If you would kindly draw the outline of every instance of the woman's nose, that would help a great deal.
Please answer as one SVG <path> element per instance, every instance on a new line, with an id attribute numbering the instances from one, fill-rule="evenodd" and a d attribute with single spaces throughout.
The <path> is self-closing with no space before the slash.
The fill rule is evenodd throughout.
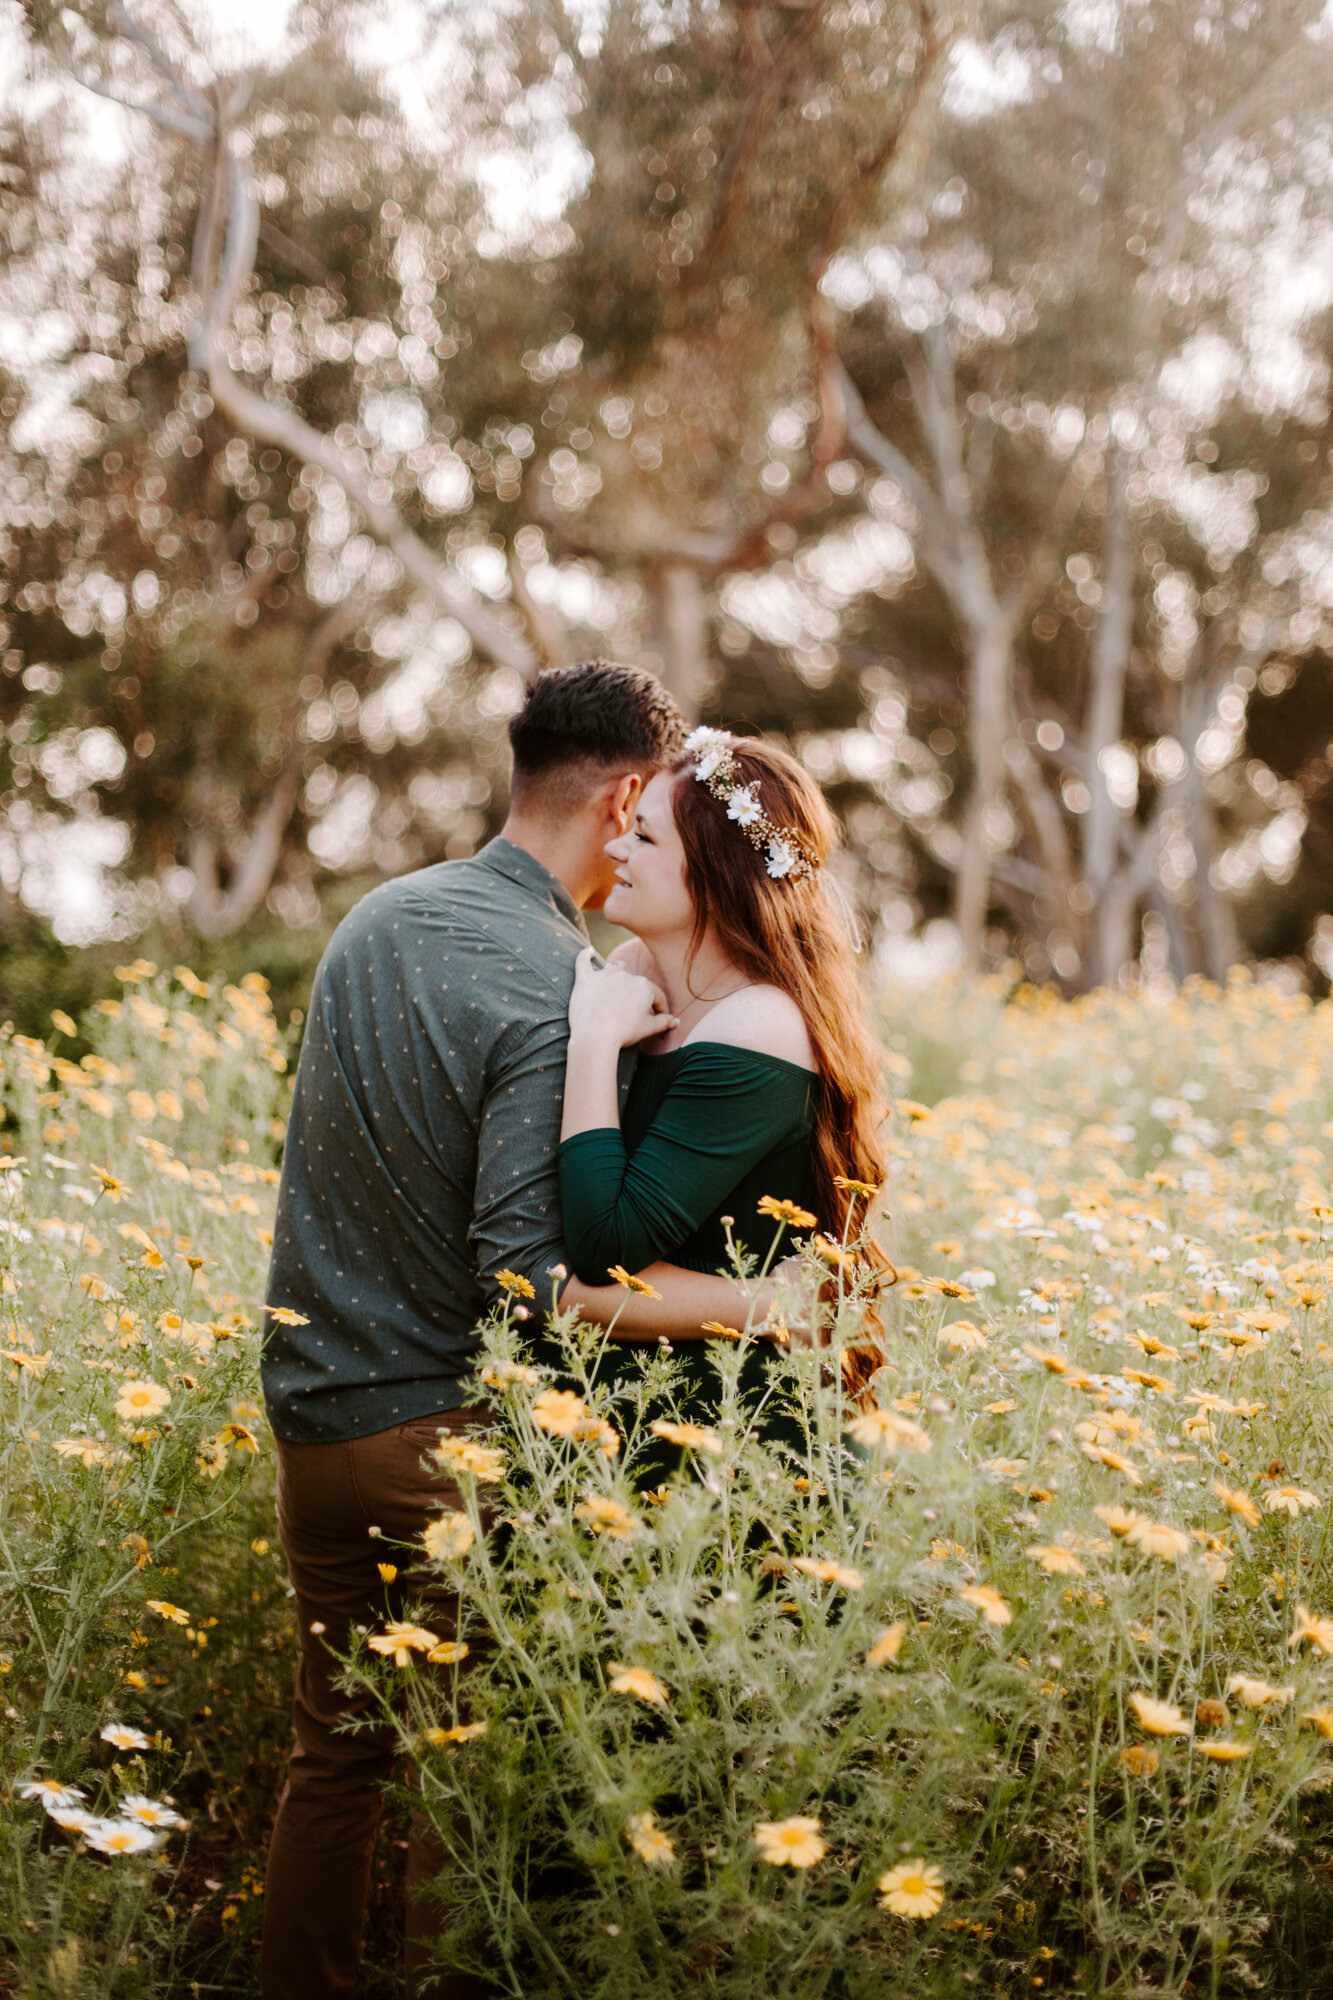
<path id="1" fill-rule="evenodd" d="M 608 857 L 616 861 L 622 861 L 627 859 L 628 842 L 628 835 L 621 835 L 605 844 L 604 851 Z"/>

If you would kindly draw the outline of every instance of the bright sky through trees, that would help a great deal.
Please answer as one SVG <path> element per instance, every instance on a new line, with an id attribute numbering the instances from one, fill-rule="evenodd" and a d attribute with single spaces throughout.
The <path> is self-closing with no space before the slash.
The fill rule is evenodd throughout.
<path id="1" fill-rule="evenodd" d="M 605 650 L 646 660 L 705 718 L 784 735 L 828 788 L 848 826 L 847 881 L 887 963 L 914 937 L 948 937 L 973 964 L 1018 952 L 1034 976 L 1080 986 L 1163 950 L 1179 975 L 1259 952 L 1322 975 L 1329 901 L 1333 502 L 1328 446 L 1333 246 L 1330 15 L 1322 0 L 1148 8 L 1032 0 L 1017 12 L 899 4 L 561 8 L 550 0 L 439 9 L 404 0 L 270 6 L 136 1 L 159 61 L 101 13 L 4 15 L 0 93 L 12 134 L 0 279 L 6 649 L 0 652 L 0 893 L 78 938 L 179 922 L 221 936 L 259 919 L 318 930 L 322 899 L 484 839 L 503 807 L 502 719 L 536 666 Z"/>

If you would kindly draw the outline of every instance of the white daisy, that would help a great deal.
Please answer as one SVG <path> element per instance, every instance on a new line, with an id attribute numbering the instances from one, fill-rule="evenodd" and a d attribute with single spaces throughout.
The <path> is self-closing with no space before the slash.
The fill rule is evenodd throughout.
<path id="1" fill-rule="evenodd" d="M 47 1815 L 64 1830 L 72 1832 L 83 1832 L 96 1823 L 94 1816 L 81 1808 L 75 1807 L 59 1807 L 47 1805 Z"/>
<path id="2" fill-rule="evenodd" d="M 54 1807 L 70 1807 L 86 1797 L 85 1792 L 76 1787 L 47 1779 L 38 1779 L 20 1784 L 18 1790 L 21 1797 L 27 1799 L 39 1799 L 48 1810 Z"/>
<path id="3" fill-rule="evenodd" d="M 132 1854 L 146 1851 L 158 1846 L 158 1837 L 147 1828 L 128 1820 L 94 1819 L 82 1829 L 89 1846 L 102 1853 L 111 1854 Z"/>
<path id="4" fill-rule="evenodd" d="M 767 872 L 770 877 L 779 879 L 787 877 L 797 865 L 798 856 L 795 850 L 787 841 L 777 838 L 770 842 L 768 847 Z"/>
<path id="5" fill-rule="evenodd" d="M 140 1730 L 128 1725 L 112 1723 L 104 1726 L 100 1732 L 100 1738 L 120 1750 L 146 1750 L 152 1747 L 151 1740 Z"/>
<path id="6" fill-rule="evenodd" d="M 178 1828 L 186 1825 L 186 1821 L 167 1804 L 158 1802 L 141 1795 L 128 1795 L 121 1800 L 120 1811 L 122 1817 L 151 1828 Z"/>
<path id="7" fill-rule="evenodd" d="M 738 788 L 732 792 L 727 807 L 728 817 L 743 827 L 749 826 L 761 818 L 763 810 L 759 800 L 752 786 Z"/>

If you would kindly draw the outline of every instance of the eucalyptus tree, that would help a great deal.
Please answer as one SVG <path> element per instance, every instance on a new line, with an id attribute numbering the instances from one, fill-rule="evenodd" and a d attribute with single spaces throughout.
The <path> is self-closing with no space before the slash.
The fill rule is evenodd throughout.
<path id="1" fill-rule="evenodd" d="M 979 963 L 993 907 L 1066 979 L 1114 977 L 1133 952 L 1135 908 L 1162 887 L 1165 839 L 1190 846 L 1187 924 L 1172 901 L 1179 967 L 1221 973 L 1238 951 L 1229 901 L 1216 885 L 1216 788 L 1196 752 L 1201 738 L 1216 752 L 1218 698 L 1255 675 L 1300 611 L 1299 592 L 1273 593 L 1264 574 L 1270 547 L 1326 494 L 1317 367 L 1238 453 L 1239 428 L 1197 395 L 1200 372 L 1225 351 L 1235 392 L 1211 400 L 1264 413 L 1274 397 L 1245 352 L 1260 309 L 1254 276 L 1299 215 L 1316 228 L 1327 199 L 1329 45 L 1314 4 L 1263 10 L 1209 3 L 1171 8 L 1025 9 L 988 46 L 979 102 L 936 121 L 931 197 L 836 277 L 855 323 L 845 340 L 854 444 L 905 503 L 959 685 L 949 702 L 965 711 L 964 748 L 951 770 L 967 786 L 964 810 L 924 814 L 920 837 L 955 880 L 953 905 L 968 956 Z M 1305 451 L 1307 477 L 1269 481 L 1266 460 Z M 1139 772 L 1137 753 L 1169 735 L 1182 749 L 1160 753 Z M 901 639 L 893 606 L 879 629 Z"/>
<path id="2" fill-rule="evenodd" d="M 595 37 L 581 14 L 545 0 L 463 16 L 400 8 L 397 27 L 419 37 L 415 103 L 366 53 L 382 9 L 311 0 L 294 11 L 288 57 L 264 71 L 225 69 L 197 20 L 168 0 L 65 7 L 25 0 L 33 74 L 55 130 L 85 91 L 125 106 L 132 136 L 123 165 L 94 192 L 69 150 L 28 203 L 42 223 L 9 279 L 10 300 L 59 311 L 69 324 L 63 430 L 43 438 L 15 397 L 11 494 L 31 490 L 10 509 L 10 823 L 106 805 L 131 832 L 129 926 L 155 896 L 204 933 L 236 928 L 265 900 L 293 917 L 308 911 L 323 856 L 393 868 L 475 840 L 496 769 L 499 726 L 522 675 L 608 643 L 639 647 L 693 708 L 709 684 L 709 587 L 724 572 L 765 565 L 783 534 L 838 505 L 824 474 L 841 449 L 843 416 L 823 273 L 921 116 L 951 28 L 935 4 L 651 9 L 613 0 Z M 498 219 L 497 182 L 563 146 L 570 184 L 544 218 Z"/>

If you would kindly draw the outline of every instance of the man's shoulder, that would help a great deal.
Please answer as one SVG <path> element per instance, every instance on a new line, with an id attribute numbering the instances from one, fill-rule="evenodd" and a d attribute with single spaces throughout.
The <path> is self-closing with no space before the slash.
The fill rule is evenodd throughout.
<path id="1" fill-rule="evenodd" d="M 381 884 L 363 896 L 336 928 L 325 955 L 324 974 L 337 980 L 388 973 L 397 985 L 404 967 L 414 976 L 464 958 L 472 984 L 481 979 L 485 988 L 474 996 L 479 1002 L 510 1000 L 503 986 L 533 986 L 530 1001 L 552 988 L 561 988 L 557 1004 L 563 1012 L 566 980 L 572 980 L 574 960 L 585 941 L 574 924 L 531 890 L 478 856 L 435 864 Z"/>
<path id="2" fill-rule="evenodd" d="M 445 927 L 489 933 L 497 916 L 507 911 L 517 895 L 505 878 L 476 857 L 433 864 L 386 881 L 366 893 L 341 920 L 331 942 L 348 947 L 384 936 Z"/>

